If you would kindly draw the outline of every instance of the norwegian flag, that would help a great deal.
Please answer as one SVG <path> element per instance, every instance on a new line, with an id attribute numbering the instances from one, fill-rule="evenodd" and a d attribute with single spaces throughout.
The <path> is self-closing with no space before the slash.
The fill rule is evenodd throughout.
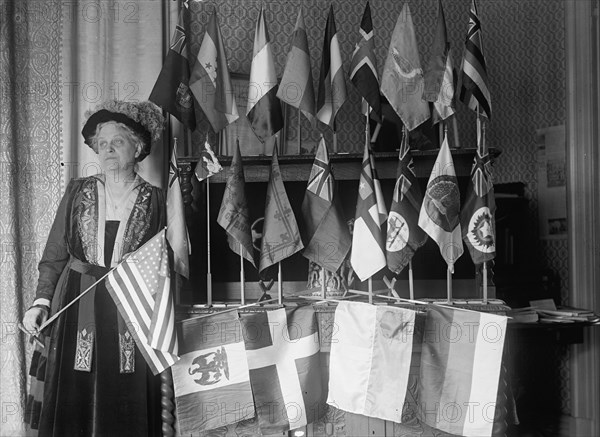
<path id="1" fill-rule="evenodd" d="M 140 351 L 155 375 L 170 367 L 178 360 L 178 345 L 175 327 L 174 306 L 172 297 L 170 293 L 170 281 L 165 233 L 163 229 L 137 250 L 128 255 L 116 268 L 109 273 L 106 279 L 106 286 L 121 315 L 128 325 L 138 328 L 130 330 Z"/>
<path id="2" fill-rule="evenodd" d="M 471 179 L 467 189 L 466 200 L 461 213 L 461 221 L 462 237 L 475 265 L 494 259 L 496 254 L 495 237 L 495 201 L 491 168 L 491 160 L 485 143 L 485 139 L 481 133 L 481 127 L 478 123 L 478 146 L 471 173 Z"/>

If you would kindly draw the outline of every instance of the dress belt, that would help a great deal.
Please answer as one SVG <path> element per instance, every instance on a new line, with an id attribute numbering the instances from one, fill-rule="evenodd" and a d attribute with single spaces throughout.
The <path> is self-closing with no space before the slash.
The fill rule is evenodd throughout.
<path id="1" fill-rule="evenodd" d="M 92 276 L 97 279 L 98 279 L 107 274 L 110 270 L 110 268 L 105 267 L 83 262 L 77 258 L 71 256 L 70 269 L 86 275 Z"/>

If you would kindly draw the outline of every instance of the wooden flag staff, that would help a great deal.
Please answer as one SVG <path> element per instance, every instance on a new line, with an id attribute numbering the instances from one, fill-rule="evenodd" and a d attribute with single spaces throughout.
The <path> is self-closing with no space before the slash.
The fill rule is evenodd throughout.
<path id="1" fill-rule="evenodd" d="M 365 147 L 370 147 L 370 130 L 369 119 L 370 105 L 366 104 L 365 125 Z M 372 277 L 369 277 L 368 282 L 368 286 L 369 295 L 368 297 L 370 305 L 373 303 L 373 292 Z"/>
<path id="2" fill-rule="evenodd" d="M 206 197 L 207 237 L 207 306 L 212 306 L 212 288 L 211 265 L 211 251 L 210 228 L 210 181 L 209 176 L 206 180 Z"/>
<path id="3" fill-rule="evenodd" d="M 481 149 L 482 155 L 485 154 L 485 150 L 486 146 L 485 141 L 485 124 L 480 117 L 479 104 L 477 104 L 477 141 L 478 149 L 482 148 Z M 487 287 L 488 283 L 487 272 L 487 264 L 484 260 L 482 270 L 483 277 L 483 281 L 482 288 L 483 286 L 482 295 L 483 293 L 482 300 L 483 304 L 488 304 L 488 291 Z"/>
<path id="4" fill-rule="evenodd" d="M 282 274 L 281 261 L 279 261 L 278 264 L 278 301 L 279 305 L 282 305 L 283 297 L 282 278 Z"/>
<path id="5" fill-rule="evenodd" d="M 242 254 L 243 250 L 240 244 L 240 289 L 241 305 L 245 305 L 245 281 L 244 262 L 244 258 Z"/>

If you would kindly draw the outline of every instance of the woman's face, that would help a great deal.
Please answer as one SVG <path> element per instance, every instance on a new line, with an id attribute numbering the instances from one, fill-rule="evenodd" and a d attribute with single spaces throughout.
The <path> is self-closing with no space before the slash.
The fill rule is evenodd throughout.
<path id="1" fill-rule="evenodd" d="M 115 172 L 125 172 L 125 174 L 133 172 L 136 159 L 140 152 L 139 147 L 131 140 L 126 130 L 114 123 L 108 123 L 100 128 L 97 137 L 97 149 L 102 169 L 106 172 L 112 171 Z"/>

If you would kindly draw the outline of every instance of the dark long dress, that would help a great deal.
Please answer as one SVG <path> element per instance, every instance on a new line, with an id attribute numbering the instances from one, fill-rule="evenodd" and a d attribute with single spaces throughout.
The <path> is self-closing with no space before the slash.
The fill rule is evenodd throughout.
<path id="1" fill-rule="evenodd" d="M 28 410 L 29 422 L 33 428 L 39 427 L 39 435 L 76 436 L 161 435 L 159 377 L 153 375 L 136 346 L 134 373 L 120 373 L 120 355 L 118 325 L 118 311 L 102 280 L 96 287 L 93 307 L 95 335 L 91 372 L 74 370 L 79 311 L 76 303 L 54 322 L 49 337 L 46 341 L 46 357 L 36 356 L 32 363 L 32 375 L 44 381 L 42 403 L 30 396 Z M 60 206 L 39 267 L 40 276 L 36 298 L 46 298 L 52 301 L 51 315 L 75 298 L 90 279 L 82 280 L 83 274 L 71 268 L 75 259 L 84 263 L 108 267 L 125 254 L 134 251 L 158 232 L 164 225 L 164 202 L 162 191 L 139 178 L 135 193 L 131 195 L 129 219 L 122 222 L 106 220 L 103 179 L 95 176 L 71 181 Z"/>

